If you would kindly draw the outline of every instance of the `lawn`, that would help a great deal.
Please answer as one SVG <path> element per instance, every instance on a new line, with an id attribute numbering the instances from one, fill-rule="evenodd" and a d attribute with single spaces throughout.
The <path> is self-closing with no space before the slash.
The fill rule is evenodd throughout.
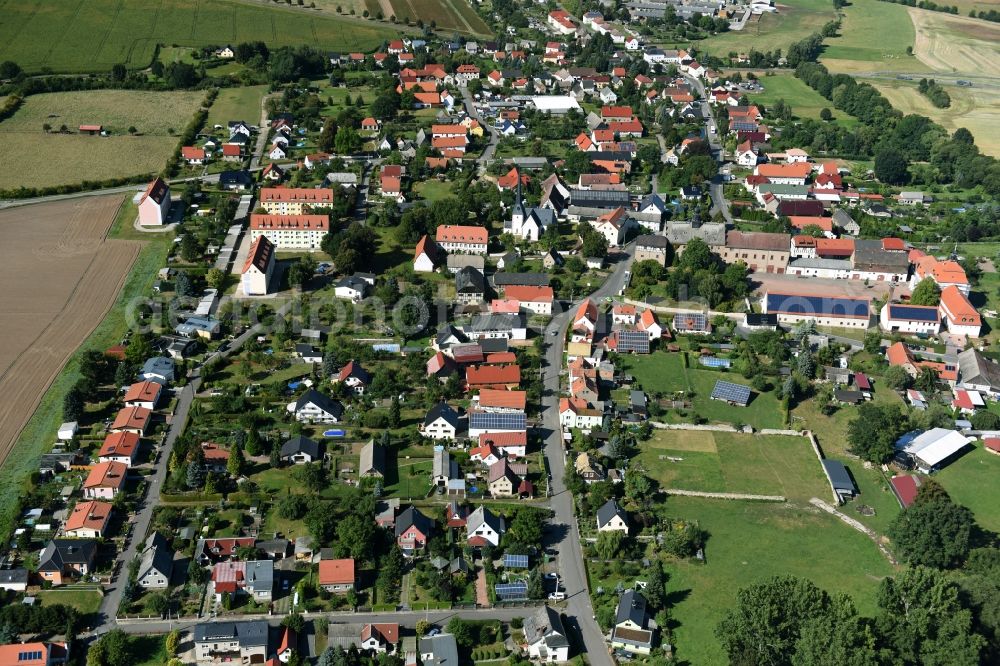
<path id="1" fill-rule="evenodd" d="M 445 181 L 444 182 L 434 179 L 423 181 L 414 185 L 413 190 L 423 199 L 430 203 L 449 197 L 454 195 L 451 182 Z"/>
<path id="2" fill-rule="evenodd" d="M 147 636 L 131 636 L 129 642 L 129 650 L 136 658 L 141 660 L 134 663 L 134 666 L 160 666 L 168 662 L 168 656 L 166 652 L 165 641 L 165 636 L 159 636 L 149 635 Z"/>
<path id="3" fill-rule="evenodd" d="M 649 441 L 642 443 L 642 451 L 637 458 L 649 475 L 666 488 L 700 491 L 778 495 L 803 503 L 814 497 L 824 497 L 828 494 L 824 475 L 807 439 L 788 436 L 761 436 L 701 431 L 657 430 Z"/>
<path id="4" fill-rule="evenodd" d="M 843 10 L 844 18 L 838 37 L 825 40 L 826 47 L 820 59 L 832 72 L 853 72 L 887 70 L 913 72 L 928 69 L 913 56 L 906 53 L 907 47 L 913 47 L 915 42 L 915 31 L 907 6 L 875 1 L 849 3 Z"/>
<path id="5" fill-rule="evenodd" d="M 242 120 L 254 125 L 259 122 L 261 109 L 261 101 L 267 90 L 267 86 L 251 86 L 238 88 L 225 88 L 221 89 L 209 112 L 206 124 L 210 128 L 217 124 L 225 127 L 230 120 Z"/>
<path id="6" fill-rule="evenodd" d="M 77 610 L 81 615 L 88 616 L 94 614 L 99 610 L 103 595 L 93 588 L 77 589 L 70 587 L 59 589 L 42 590 L 34 594 L 43 606 L 59 604 L 69 606 Z"/>
<path id="7" fill-rule="evenodd" d="M 177 145 L 176 136 L 188 123 L 204 99 L 203 92 L 165 92 L 101 90 L 42 94 L 28 97 L 12 117 L 0 123 L 0 137 L 6 146 L 8 167 L 0 177 L 0 188 L 43 187 L 157 173 L 162 168 Z M 112 136 L 106 137 L 77 134 L 80 124 L 102 124 Z M 69 129 L 67 134 L 57 132 L 64 124 Z M 129 136 L 129 128 L 137 129 L 138 136 Z M 54 132 L 44 132 L 44 124 L 50 125 Z"/>
<path id="8" fill-rule="evenodd" d="M 430 492 L 431 486 L 430 478 L 433 466 L 433 461 L 428 459 L 403 459 L 398 461 L 398 465 L 387 462 L 389 472 L 384 490 L 386 496 L 396 497 L 404 500 L 424 498 Z"/>
<path id="9" fill-rule="evenodd" d="M 682 561 L 668 565 L 671 615 L 678 625 L 675 630 L 676 655 L 681 661 L 696 665 L 725 663 L 726 659 L 714 635 L 715 626 L 734 602 L 737 590 L 749 584 L 776 575 L 792 575 L 806 578 L 831 593 L 846 593 L 852 597 L 861 613 L 874 613 L 877 587 L 882 578 L 893 573 L 892 568 L 868 538 L 830 516 L 813 509 L 802 509 L 786 504 L 739 502 L 672 497 L 667 500 L 672 515 L 698 521 L 710 534 L 705 550 L 706 562 Z"/>
<path id="10" fill-rule="evenodd" d="M 681 354 L 660 351 L 647 356 L 621 356 L 620 363 L 622 370 L 634 376 L 637 382 L 645 391 L 669 394 L 679 391 L 693 391 L 693 412 L 713 422 L 734 423 L 745 423 L 757 428 L 783 428 L 782 410 L 773 392 L 763 394 L 754 392 L 748 407 L 737 407 L 709 398 L 717 379 L 747 385 L 747 381 L 737 374 L 705 369 L 698 365 L 692 355 L 690 368 L 684 368 Z"/>
<path id="11" fill-rule="evenodd" d="M 818 31 L 824 24 L 836 17 L 830 0 L 781 0 L 776 4 L 778 12 L 762 15 L 759 20 L 755 17 L 748 22 L 744 30 L 719 34 L 696 43 L 699 47 L 718 57 L 725 57 L 730 52 L 746 52 L 752 47 L 758 51 L 764 52 L 780 48 L 784 53 L 790 44 Z"/>
<path id="12" fill-rule="evenodd" d="M 986 529 L 1000 533 L 1000 514 L 996 511 L 1000 503 L 1000 484 L 996 483 L 1000 476 L 1000 456 L 987 452 L 978 441 L 975 449 L 950 464 L 933 477 L 942 484 L 956 502 L 972 510 L 978 523 Z"/>
<path id="13" fill-rule="evenodd" d="M 834 109 L 832 103 L 792 74 L 782 74 L 773 76 L 766 76 L 759 80 L 764 87 L 763 93 L 749 95 L 751 101 L 769 106 L 782 99 L 790 107 L 797 118 L 807 118 L 819 120 L 821 109 L 826 108 L 831 111 L 836 122 L 841 125 L 849 127 L 857 124 L 857 119 L 841 111 Z"/>
<path id="14" fill-rule="evenodd" d="M 398 36 L 403 29 L 355 18 L 341 17 L 330 11 L 316 11 L 229 0 L 163 0 L 153 5 L 141 0 L 61 0 L 57 2 L 35 1 L 6 5 L 0 31 L 0 60 L 13 60 L 28 71 L 81 72 L 107 71 L 118 62 L 133 68 L 144 68 L 150 64 L 157 44 L 197 47 L 262 40 L 272 49 L 286 45 L 308 45 L 320 50 L 373 51 L 383 40 Z"/>

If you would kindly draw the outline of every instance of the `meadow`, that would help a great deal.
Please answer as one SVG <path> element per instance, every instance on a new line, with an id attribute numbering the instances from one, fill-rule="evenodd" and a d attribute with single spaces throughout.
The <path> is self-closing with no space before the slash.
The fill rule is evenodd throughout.
<path id="1" fill-rule="evenodd" d="M 255 125 L 259 122 L 261 113 L 261 101 L 267 90 L 267 86 L 252 86 L 237 88 L 221 88 L 216 99 L 210 108 L 206 124 L 210 128 L 217 124 L 224 126 L 231 120 L 242 120 L 248 123 Z"/>
<path id="2" fill-rule="evenodd" d="M 8 167 L 0 176 L 0 189 L 23 187 L 44 187 L 156 173 L 160 171 L 177 145 L 176 135 L 184 128 L 199 107 L 204 94 L 200 92 L 161 92 L 101 90 L 30 95 L 12 117 L 0 123 L 0 136 L 6 149 Z M 113 135 L 106 137 L 77 134 L 80 124 L 101 124 Z M 57 132 L 62 125 L 67 125 L 68 134 Z M 132 126 L 138 131 L 135 137 L 127 133 Z M 51 125 L 52 132 L 44 132 L 45 124 Z"/>
<path id="3" fill-rule="evenodd" d="M 865 2 L 854 2 L 843 8 L 844 18 L 838 36 L 825 40 L 826 47 L 819 60 L 832 71 L 851 73 L 867 71 L 885 71 L 920 72 L 928 69 L 913 56 L 907 54 L 907 48 L 914 46 L 916 31 L 905 6 L 885 2 L 869 1 Z"/>
<path id="4" fill-rule="evenodd" d="M 980 442 L 975 442 L 975 450 L 967 453 L 951 463 L 935 475 L 935 480 L 942 484 L 956 502 L 972 510 L 978 523 L 987 530 L 1000 533 L 1000 518 L 996 510 L 1000 503 L 1000 486 L 996 483 L 1000 475 L 1000 456 L 987 452 Z"/>
<path id="5" fill-rule="evenodd" d="M 834 122 L 849 127 L 857 125 L 857 119 L 840 110 L 834 109 L 832 103 L 792 74 L 781 74 L 772 76 L 765 76 L 760 79 L 760 83 L 764 86 L 764 92 L 748 95 L 752 101 L 766 106 L 770 106 L 782 99 L 792 110 L 795 117 L 803 119 L 807 118 L 819 120 L 821 109 L 828 108 L 833 114 Z"/>
<path id="6" fill-rule="evenodd" d="M 139 0 L 62 0 L 58 2 L 35 1 L 3 4 L 4 20 L 0 25 L 0 60 L 13 60 L 28 71 L 81 72 L 104 71 L 121 62 L 132 68 L 145 68 L 151 63 L 157 44 L 199 47 L 258 40 L 266 41 L 270 47 L 308 45 L 321 50 L 373 51 L 382 41 L 399 35 L 400 29 L 355 18 L 337 16 L 333 11 L 321 11 L 228 0 L 161 0 L 152 11 L 150 3 Z"/>
<path id="7" fill-rule="evenodd" d="M 681 391 L 694 393 L 692 412 L 712 422 L 733 423 L 745 423 L 758 428 L 783 428 L 782 410 L 773 392 L 761 393 L 754 392 L 748 406 L 743 408 L 731 406 L 724 402 L 712 400 L 710 396 L 716 381 L 721 380 L 747 385 L 747 381 L 738 374 L 705 369 L 698 365 L 695 356 L 691 356 L 690 367 L 685 368 L 681 354 L 660 351 L 647 356 L 622 356 L 619 360 L 622 370 L 634 377 L 643 390 L 668 395 Z"/>
<path id="8" fill-rule="evenodd" d="M 763 52 L 779 49 L 786 52 L 789 45 L 818 30 L 826 23 L 836 18 L 832 3 L 827 0 L 779 0 L 776 4 L 778 12 L 763 15 L 758 19 L 751 19 L 743 30 L 719 34 L 697 42 L 697 46 L 718 57 L 724 57 L 730 52 L 747 52 L 751 47 L 758 51 Z"/>
<path id="9" fill-rule="evenodd" d="M 734 602 L 739 588 L 776 575 L 793 575 L 808 579 L 832 594 L 843 593 L 850 595 L 861 613 L 873 614 L 876 609 L 876 592 L 881 579 L 893 573 L 893 569 L 868 538 L 830 516 L 812 508 L 800 508 L 787 504 L 745 502 L 670 496 L 667 502 L 671 515 L 697 521 L 710 535 L 706 546 L 704 563 L 692 560 L 668 563 L 668 589 L 671 617 L 675 623 L 674 640 L 680 662 L 696 665 L 725 663 L 726 659 L 714 634 L 714 628 Z"/>
<path id="10" fill-rule="evenodd" d="M 821 467 L 807 439 L 802 437 L 749 435 L 723 432 L 655 430 L 651 439 L 642 444 L 642 451 L 637 459 L 649 475 L 666 488 L 697 491 L 777 495 L 805 504 L 812 497 L 826 498 L 829 493 Z"/>

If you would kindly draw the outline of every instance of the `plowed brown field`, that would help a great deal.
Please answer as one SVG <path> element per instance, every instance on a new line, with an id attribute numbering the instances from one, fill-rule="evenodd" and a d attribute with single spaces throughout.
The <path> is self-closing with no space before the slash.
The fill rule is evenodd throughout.
<path id="1" fill-rule="evenodd" d="M 37 407 L 45 391 L 70 357 L 108 312 L 142 246 L 138 241 L 107 240 L 106 236 L 122 200 L 122 195 L 108 195 L 26 206 L 0 211 L 0 346 L 0 463 L 7 457 L 20 432 Z"/>

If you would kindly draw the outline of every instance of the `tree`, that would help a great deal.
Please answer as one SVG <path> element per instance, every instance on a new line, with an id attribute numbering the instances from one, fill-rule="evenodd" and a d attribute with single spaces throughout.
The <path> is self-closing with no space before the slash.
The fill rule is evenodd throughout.
<path id="1" fill-rule="evenodd" d="M 112 66 L 110 75 L 113 82 L 119 82 L 124 81 L 127 75 L 127 70 L 125 64 L 118 63 Z"/>
<path id="2" fill-rule="evenodd" d="M 937 373 L 933 368 L 927 367 L 923 367 L 914 382 L 915 387 L 922 391 L 930 393 L 934 392 L 937 388 L 939 378 Z"/>
<path id="3" fill-rule="evenodd" d="M 292 474 L 293 478 L 302 484 L 311 491 L 316 492 L 323 490 L 326 486 L 327 473 L 321 462 L 314 462 L 297 466 Z"/>
<path id="4" fill-rule="evenodd" d="M 169 632 L 165 639 L 165 649 L 168 657 L 176 657 L 180 641 L 180 632 L 177 628 Z"/>
<path id="5" fill-rule="evenodd" d="M 621 550 L 625 535 L 620 530 L 601 532 L 598 536 L 595 546 L 596 553 L 602 560 L 609 561 L 616 559 Z"/>
<path id="6" fill-rule="evenodd" d="M 243 474 L 246 464 L 242 447 L 235 443 L 230 449 L 229 456 L 227 462 L 227 473 L 233 478 L 239 478 Z"/>
<path id="7" fill-rule="evenodd" d="M 212 288 L 219 290 L 221 290 L 225 282 L 226 275 L 225 272 L 217 268 L 211 268 L 206 274 L 206 283 Z"/>
<path id="8" fill-rule="evenodd" d="M 194 295 L 194 289 L 191 280 L 186 271 L 179 271 L 176 276 L 174 285 L 175 293 L 180 297 L 190 297 Z"/>
<path id="9" fill-rule="evenodd" d="M 527 581 L 527 594 L 530 599 L 544 599 L 546 595 L 542 571 L 540 566 L 532 570 Z"/>
<path id="10" fill-rule="evenodd" d="M 883 375 L 883 379 L 888 387 L 897 391 L 902 391 L 907 389 L 912 385 L 913 379 L 905 369 L 901 366 L 889 366 Z"/>
<path id="11" fill-rule="evenodd" d="M 928 277 L 921 280 L 914 289 L 911 295 L 911 303 L 914 305 L 927 306 L 938 306 L 940 299 L 940 289 L 932 277 Z"/>
<path id="12" fill-rule="evenodd" d="M 822 121 L 828 122 L 833 119 L 833 115 L 829 108 L 824 107 L 820 111 L 820 117 Z"/>
<path id="13" fill-rule="evenodd" d="M 170 608 L 170 602 L 166 595 L 161 592 L 157 592 L 148 596 L 146 603 L 158 616 L 164 616 Z"/>
<path id="14" fill-rule="evenodd" d="M 300 495 L 289 495 L 278 502 L 277 509 L 278 515 L 282 518 L 288 520 L 299 520 L 306 514 L 308 507 L 306 499 Z"/>
<path id="15" fill-rule="evenodd" d="M 22 72 L 21 66 L 14 62 L 9 60 L 0 63 L 0 79 L 6 80 L 18 78 Z"/>
<path id="16" fill-rule="evenodd" d="M 630 473 L 626 475 L 625 484 L 625 493 L 628 498 L 643 508 L 647 506 L 653 495 L 655 488 L 653 481 L 646 475 L 641 467 L 634 466 L 630 469 Z"/>
<path id="17" fill-rule="evenodd" d="M 63 419 L 66 421 L 77 421 L 83 413 L 85 402 L 84 396 L 80 389 L 75 386 L 68 391 L 64 397 L 63 408 Z"/>
<path id="18" fill-rule="evenodd" d="M 789 664 L 796 644 L 806 623 L 828 614 L 830 603 L 828 595 L 809 581 L 787 576 L 777 576 L 741 589 L 737 594 L 736 607 L 728 611 L 716 628 L 715 633 L 732 664 Z"/>
<path id="19" fill-rule="evenodd" d="M 977 410 L 970 418 L 974 430 L 985 431 L 1000 429 L 1000 415 L 986 410 Z"/>
<path id="20" fill-rule="evenodd" d="M 197 461 L 193 461 L 188 466 L 185 481 L 188 488 L 193 490 L 204 486 L 206 477 L 206 473 L 204 465 Z"/>
<path id="21" fill-rule="evenodd" d="M 399 428 L 401 421 L 401 408 L 398 396 L 393 396 L 390 407 L 389 418 L 389 423 L 391 428 Z"/>
<path id="22" fill-rule="evenodd" d="M 103 635 L 91 649 L 92 650 L 99 645 L 98 655 L 93 662 L 89 652 L 87 660 L 88 666 L 128 666 L 136 661 L 129 652 L 129 638 L 122 629 L 113 629 Z"/>
<path id="23" fill-rule="evenodd" d="M 453 617 L 448 623 L 446 628 L 448 633 L 453 635 L 457 644 L 462 647 L 470 647 L 476 643 L 476 637 L 473 631 L 473 626 L 469 622 L 457 617 Z"/>
<path id="24" fill-rule="evenodd" d="M 905 156 L 899 151 L 891 147 L 884 147 L 875 154 L 874 163 L 874 172 L 879 181 L 892 185 L 905 185 L 909 180 L 908 168 L 909 164 Z"/>
<path id="25" fill-rule="evenodd" d="M 335 141 L 337 130 L 336 120 L 333 118 L 327 118 L 320 133 L 317 144 L 320 151 L 327 152 L 333 152 L 335 147 Z M 349 107 L 351 103 L 345 100 L 345 105 Z"/>
<path id="26" fill-rule="evenodd" d="M 895 449 L 895 443 L 908 428 L 908 420 L 898 405 L 878 405 L 867 401 L 859 407 L 856 418 L 848 423 L 848 439 L 850 451 L 868 461 L 880 464 L 891 458 Z"/>
<path id="27" fill-rule="evenodd" d="M 881 340 L 882 340 L 880 331 L 877 329 L 866 334 L 864 338 L 864 351 L 873 355 L 877 355 L 881 353 Z"/>
<path id="28" fill-rule="evenodd" d="M 932 480 L 927 479 L 921 486 L 913 504 L 898 515 L 889 526 L 887 532 L 901 558 L 911 564 L 942 569 L 960 565 L 969 552 L 971 535 L 974 521 L 971 511 L 953 502 L 944 489 Z"/>
<path id="29" fill-rule="evenodd" d="M 519 507 L 505 534 L 506 543 L 517 544 L 527 547 L 540 546 L 542 542 L 544 529 L 544 519 L 541 511 L 533 507 Z"/>
<path id="30" fill-rule="evenodd" d="M 405 563 L 401 550 L 394 543 L 386 555 L 381 558 L 379 571 L 376 581 L 376 587 L 381 602 L 385 603 L 390 600 L 395 600 L 399 598 L 400 588 L 400 582 L 404 573 Z"/>
<path id="31" fill-rule="evenodd" d="M 296 612 L 289 615 L 284 618 L 281 623 L 281 627 L 286 627 L 292 629 L 295 633 L 300 634 L 302 633 L 305 625 L 305 619 L 301 614 Z"/>

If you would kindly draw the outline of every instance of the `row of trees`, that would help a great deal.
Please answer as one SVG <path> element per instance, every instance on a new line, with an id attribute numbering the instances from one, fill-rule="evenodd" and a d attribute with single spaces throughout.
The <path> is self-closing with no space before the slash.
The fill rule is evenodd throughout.
<path id="1" fill-rule="evenodd" d="M 938 108 L 948 108 L 951 104 L 951 99 L 949 93 L 939 84 L 933 79 L 922 78 L 918 85 L 919 92 L 925 96 Z"/>

